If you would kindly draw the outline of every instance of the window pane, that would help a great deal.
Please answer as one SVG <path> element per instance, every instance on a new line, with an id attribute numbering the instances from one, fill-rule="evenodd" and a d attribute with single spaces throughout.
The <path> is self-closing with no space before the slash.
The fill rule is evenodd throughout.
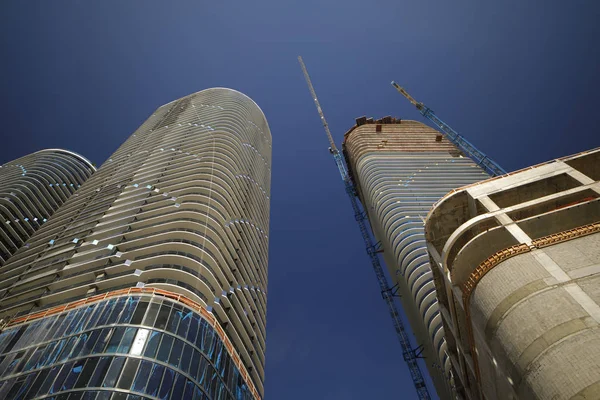
<path id="1" fill-rule="evenodd" d="M 171 313 L 167 324 L 166 330 L 172 333 L 176 333 L 177 331 L 178 326 L 180 322 L 183 317 L 183 315 L 182 311 L 179 311 L 174 309 Z"/>
<path id="2" fill-rule="evenodd" d="M 40 358 L 44 353 L 46 348 L 46 346 L 40 346 L 42 347 L 35 348 L 35 349 L 32 355 L 27 362 L 25 366 L 24 371 L 28 371 L 34 368 Z"/>
<path id="3" fill-rule="evenodd" d="M 154 323 L 158 312 L 161 306 L 161 303 L 159 303 L 152 301 L 149 305 L 148 310 L 143 320 L 143 325 L 148 326 L 154 326 Z"/>
<path id="4" fill-rule="evenodd" d="M 159 397 L 161 400 L 165 400 L 169 398 L 169 396 L 175 375 L 174 371 L 169 368 L 166 368 L 165 371 L 159 392 Z"/>
<path id="5" fill-rule="evenodd" d="M 197 316 L 193 315 L 192 316 L 190 322 L 190 326 L 189 328 L 186 336 L 187 340 L 191 342 L 191 343 L 195 343 L 195 339 L 198 332 L 199 326 L 199 320 Z"/>
<path id="6" fill-rule="evenodd" d="M 118 353 L 128 353 L 137 331 L 137 328 L 129 327 L 127 327 L 120 343 L 117 350 Z"/>
<path id="7" fill-rule="evenodd" d="M 186 313 L 187 312 L 183 311 L 182 317 L 179 325 L 177 330 L 177 334 L 182 337 L 186 337 L 188 329 L 190 325 L 190 321 L 192 318 L 193 312 L 190 311 Z"/>
<path id="8" fill-rule="evenodd" d="M 156 357 L 159 361 L 167 362 L 170 351 L 173 341 L 173 337 L 168 335 L 163 335 L 163 336 L 159 349 L 158 353 Z"/>
<path id="9" fill-rule="evenodd" d="M 112 299 L 110 300 L 109 300 L 102 313 L 97 324 L 97 326 L 106 325 L 106 323 L 110 314 L 111 314 L 116 302 L 116 299 Z"/>
<path id="10" fill-rule="evenodd" d="M 123 311 L 125 304 L 125 303 L 127 299 L 124 297 L 120 297 L 117 301 L 115 307 L 113 311 L 107 320 L 106 324 L 112 324 L 116 322 Z"/>
<path id="11" fill-rule="evenodd" d="M 192 360 L 189 368 L 190 372 L 190 374 L 195 381 L 199 380 L 198 379 L 198 373 L 200 361 L 202 357 L 201 355 L 198 351 L 194 349 L 193 351 Z"/>
<path id="12" fill-rule="evenodd" d="M 70 357 L 72 358 L 76 358 L 77 357 L 88 340 L 88 333 L 84 333 L 79 336 L 79 339 L 76 344 L 75 347 L 72 352 Z"/>
<path id="13" fill-rule="evenodd" d="M 74 362 L 70 362 L 63 365 L 60 371 L 56 376 L 56 378 L 49 393 L 51 394 L 60 391 L 60 389 L 64 380 L 71 370 L 73 363 Z"/>
<path id="14" fill-rule="evenodd" d="M 69 337 L 68 341 L 64 347 L 64 348 L 59 357 L 57 362 L 66 361 L 69 356 L 78 339 L 77 335 L 72 337 L 70 339 Z"/>
<path id="15" fill-rule="evenodd" d="M 134 381 L 132 388 L 133 391 L 143 392 L 145 387 L 152 368 L 152 363 L 145 360 L 141 362 L 141 363 Z"/>
<path id="16" fill-rule="evenodd" d="M 119 376 L 125 360 L 125 357 L 115 357 L 112 362 L 107 372 L 102 385 L 104 387 L 115 387 L 116 380 Z"/>
<path id="17" fill-rule="evenodd" d="M 191 358 L 193 354 L 193 348 L 185 343 L 184 348 L 184 349 L 182 353 L 180 365 L 180 369 L 187 373 L 189 372 L 189 366 Z"/>
<path id="18" fill-rule="evenodd" d="M 71 389 L 79 377 L 82 371 L 85 360 L 82 359 L 75 362 L 72 367 L 65 380 L 62 387 L 62 390 L 67 390 Z"/>
<path id="19" fill-rule="evenodd" d="M 46 379 L 40 387 L 40 388 L 37 394 L 39 395 L 48 393 L 49 389 L 51 386 L 58 371 L 60 370 L 61 366 L 56 366 L 51 368 L 49 374 L 48 372 L 47 377 Z"/>
<path id="20" fill-rule="evenodd" d="M 139 302 L 135 311 L 132 316 L 130 324 L 137 325 L 141 323 L 148 307 L 148 302 L 146 301 L 143 301 Z"/>
<path id="21" fill-rule="evenodd" d="M 98 321 L 106 305 L 106 301 L 101 303 L 97 303 L 95 308 L 86 326 L 86 329 L 90 329 L 98 325 Z"/>
<path id="22" fill-rule="evenodd" d="M 95 345 L 94 348 L 93 352 L 96 353 L 103 353 L 109 339 L 111 335 L 110 336 L 112 329 L 110 328 L 103 328 Z"/>
<path id="23" fill-rule="evenodd" d="M 38 375 L 36 379 L 31 386 L 29 392 L 29 398 L 33 398 L 37 392 L 37 391 L 44 381 L 48 375 L 50 369 L 46 369 L 41 371 Z"/>
<path id="24" fill-rule="evenodd" d="M 92 377 L 88 383 L 88 387 L 99 387 L 107 372 L 111 361 L 112 357 L 101 357 L 95 370 Z"/>
<path id="25" fill-rule="evenodd" d="M 148 343 L 144 352 L 144 357 L 154 358 L 162 335 L 160 332 L 156 331 L 151 331 L 150 336 Z"/>
<path id="26" fill-rule="evenodd" d="M 151 376 L 146 389 L 146 393 L 152 396 L 157 396 L 158 392 L 158 388 L 160 384 L 165 368 L 164 366 L 157 364 L 153 364 L 153 368 L 152 371 Z"/>
<path id="27" fill-rule="evenodd" d="M 90 335 L 89 333 L 89 337 L 85 342 L 82 351 L 80 352 L 80 356 L 85 356 L 90 354 L 100 334 L 101 330 L 100 329 L 92 331 Z"/>
<path id="28" fill-rule="evenodd" d="M 178 373 L 176 375 L 175 382 L 173 386 L 173 390 L 171 395 L 171 399 L 175 400 L 179 400 L 182 399 L 183 392 L 185 384 L 186 378 L 182 375 Z"/>
<path id="29" fill-rule="evenodd" d="M 185 399 L 192 399 L 194 391 L 194 390 L 196 387 L 194 383 L 191 380 L 187 379 L 186 378 L 185 386 L 185 390 L 182 398 Z"/>
<path id="30" fill-rule="evenodd" d="M 107 353 L 111 353 L 116 352 L 118 345 L 120 342 L 122 338 L 125 331 L 125 327 L 116 327 L 114 330 L 112 335 L 105 352 Z"/>
<path id="31" fill-rule="evenodd" d="M 118 387 L 124 389 L 129 389 L 134 377 L 135 377 L 140 360 L 138 359 L 128 359 L 121 373 L 118 383 Z"/>
<path id="32" fill-rule="evenodd" d="M 158 313 L 154 326 L 155 327 L 159 329 L 164 329 L 166 326 L 167 321 L 170 313 L 171 312 L 171 308 L 170 304 L 169 304 L 164 303 L 161 307 Z"/>
<path id="33" fill-rule="evenodd" d="M 86 387 L 98 363 L 99 359 L 95 357 L 93 358 L 89 358 L 86 363 L 74 387 L 77 388 L 81 388 Z"/>
<path id="34" fill-rule="evenodd" d="M 179 367 L 180 362 L 184 346 L 184 344 L 181 340 L 175 339 L 173 345 L 169 358 L 169 364 L 176 366 L 174 367 Z"/>
<path id="35" fill-rule="evenodd" d="M 130 322 L 133 313 L 137 305 L 138 299 L 140 298 L 136 297 L 129 297 L 126 301 L 124 309 L 119 319 L 119 323 L 124 323 L 126 324 Z"/>

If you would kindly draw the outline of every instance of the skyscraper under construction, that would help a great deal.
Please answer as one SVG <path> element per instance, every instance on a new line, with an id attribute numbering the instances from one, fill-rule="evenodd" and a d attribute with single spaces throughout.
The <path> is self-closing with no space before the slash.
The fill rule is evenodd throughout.
<path id="1" fill-rule="evenodd" d="M 271 135 L 263 112 L 249 97 L 231 89 L 215 88 L 192 94 L 158 108 L 66 203 L 0 269 L 0 316 L 5 324 L 0 337 L 0 398 L 138 399 L 142 398 L 201 399 L 260 399 L 263 394 L 271 151 Z"/>
<path id="2" fill-rule="evenodd" d="M 346 133 L 343 145 L 344 156 L 361 201 L 366 211 L 374 234 L 380 243 L 389 272 L 397 286 L 398 294 L 402 296 L 402 304 L 413 331 L 439 396 L 445 399 L 451 397 L 451 363 L 446 351 L 447 347 L 424 235 L 424 219 L 432 205 L 440 198 L 452 189 L 488 178 L 487 174 L 470 159 L 466 157 L 451 143 L 437 131 L 421 123 L 386 117 L 379 120 L 363 117 L 356 120 L 356 125 Z"/>

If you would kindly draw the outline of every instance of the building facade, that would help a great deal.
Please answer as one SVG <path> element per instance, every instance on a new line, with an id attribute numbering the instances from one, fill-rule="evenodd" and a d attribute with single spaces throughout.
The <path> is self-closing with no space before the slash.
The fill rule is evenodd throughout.
<path id="1" fill-rule="evenodd" d="M 12 255 L 22 246 L 27 245 L 27 239 L 45 223 L 48 219 L 95 171 L 95 167 L 85 158 L 75 153 L 60 149 L 46 149 L 22 157 L 0 166 L 0 266 L 4 265 L 8 259 Z"/>
<path id="2" fill-rule="evenodd" d="M 448 141 L 437 131 L 419 122 L 401 120 L 388 117 L 376 121 L 364 118 L 357 119 L 355 126 L 346 133 L 343 148 L 349 170 L 369 219 L 376 240 L 381 242 L 384 257 L 388 270 L 398 289 L 406 315 L 419 345 L 423 346 L 423 356 L 439 396 L 444 399 L 451 398 L 451 364 L 447 354 L 443 328 L 424 236 L 424 219 L 433 203 L 452 189 L 487 178 L 487 174 L 468 158 L 464 157 L 453 144 Z"/>
<path id="3" fill-rule="evenodd" d="M 600 399 L 600 148 L 525 169 L 459 189 L 447 195 L 431 210 L 426 223 L 426 235 L 442 312 L 450 356 L 458 371 L 464 397 L 474 399 Z"/>
<path id="4" fill-rule="evenodd" d="M 139 399 L 261 399 L 263 392 L 266 322 L 266 301 L 270 190 L 271 136 L 264 114 L 250 98 L 232 89 L 214 88 L 196 93 L 159 107 L 58 211 L 0 271 L 0 315 L 7 323 L 0 337 L 0 398 Z"/>

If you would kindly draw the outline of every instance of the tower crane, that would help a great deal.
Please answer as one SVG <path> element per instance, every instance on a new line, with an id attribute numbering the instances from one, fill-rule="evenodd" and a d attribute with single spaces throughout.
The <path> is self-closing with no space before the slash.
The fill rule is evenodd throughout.
<path id="1" fill-rule="evenodd" d="M 395 81 L 390 82 L 398 92 L 408 99 L 410 103 L 414 105 L 420 113 L 438 127 L 452 143 L 488 173 L 491 176 L 505 175 L 506 171 L 462 136 L 439 118 L 437 116 L 434 111 L 421 102 L 417 102 L 403 87 L 399 86 Z"/>
<path id="2" fill-rule="evenodd" d="M 390 288 L 377 254 L 381 250 L 378 246 L 374 245 L 366 225 L 367 214 L 362 210 L 356 197 L 356 190 L 345 165 L 342 156 L 336 146 L 331 134 L 326 120 L 302 58 L 299 55 L 298 59 L 311 95 L 315 104 L 330 145 L 329 150 L 333 157 L 338 168 L 353 209 L 355 218 L 359 226 L 370 260 L 381 290 L 382 296 L 385 301 L 403 352 L 403 357 L 408 366 L 419 400 L 430 400 L 430 396 L 418 363 L 418 350 L 413 349 L 407 334 L 393 298 L 395 293 L 394 288 Z"/>

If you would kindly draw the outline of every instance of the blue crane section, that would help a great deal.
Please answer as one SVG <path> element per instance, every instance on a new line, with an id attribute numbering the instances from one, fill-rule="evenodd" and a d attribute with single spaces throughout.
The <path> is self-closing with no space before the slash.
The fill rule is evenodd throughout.
<path id="1" fill-rule="evenodd" d="M 432 110 L 421 102 L 417 102 L 403 87 L 399 86 L 396 82 L 392 81 L 391 84 L 405 97 L 411 102 L 424 117 L 428 119 L 441 130 L 450 141 L 466 155 L 487 172 L 490 176 L 497 176 L 506 174 L 506 171 L 496 163 L 448 125 L 441 120 Z"/>
<path id="2" fill-rule="evenodd" d="M 298 57 L 305 78 L 328 138 L 330 146 L 329 150 L 333 157 L 338 168 L 353 209 L 355 218 L 359 226 L 369 258 L 378 281 L 382 296 L 386 303 L 398 338 L 401 345 L 404 359 L 407 364 L 419 399 L 427 400 L 431 398 L 418 363 L 418 354 L 411 344 L 393 298 L 395 294 L 394 289 L 389 287 L 385 274 L 378 257 L 379 247 L 374 244 L 366 225 L 367 213 L 362 210 L 356 197 L 356 190 L 345 165 L 342 157 L 334 142 L 305 65 L 301 57 Z"/>

